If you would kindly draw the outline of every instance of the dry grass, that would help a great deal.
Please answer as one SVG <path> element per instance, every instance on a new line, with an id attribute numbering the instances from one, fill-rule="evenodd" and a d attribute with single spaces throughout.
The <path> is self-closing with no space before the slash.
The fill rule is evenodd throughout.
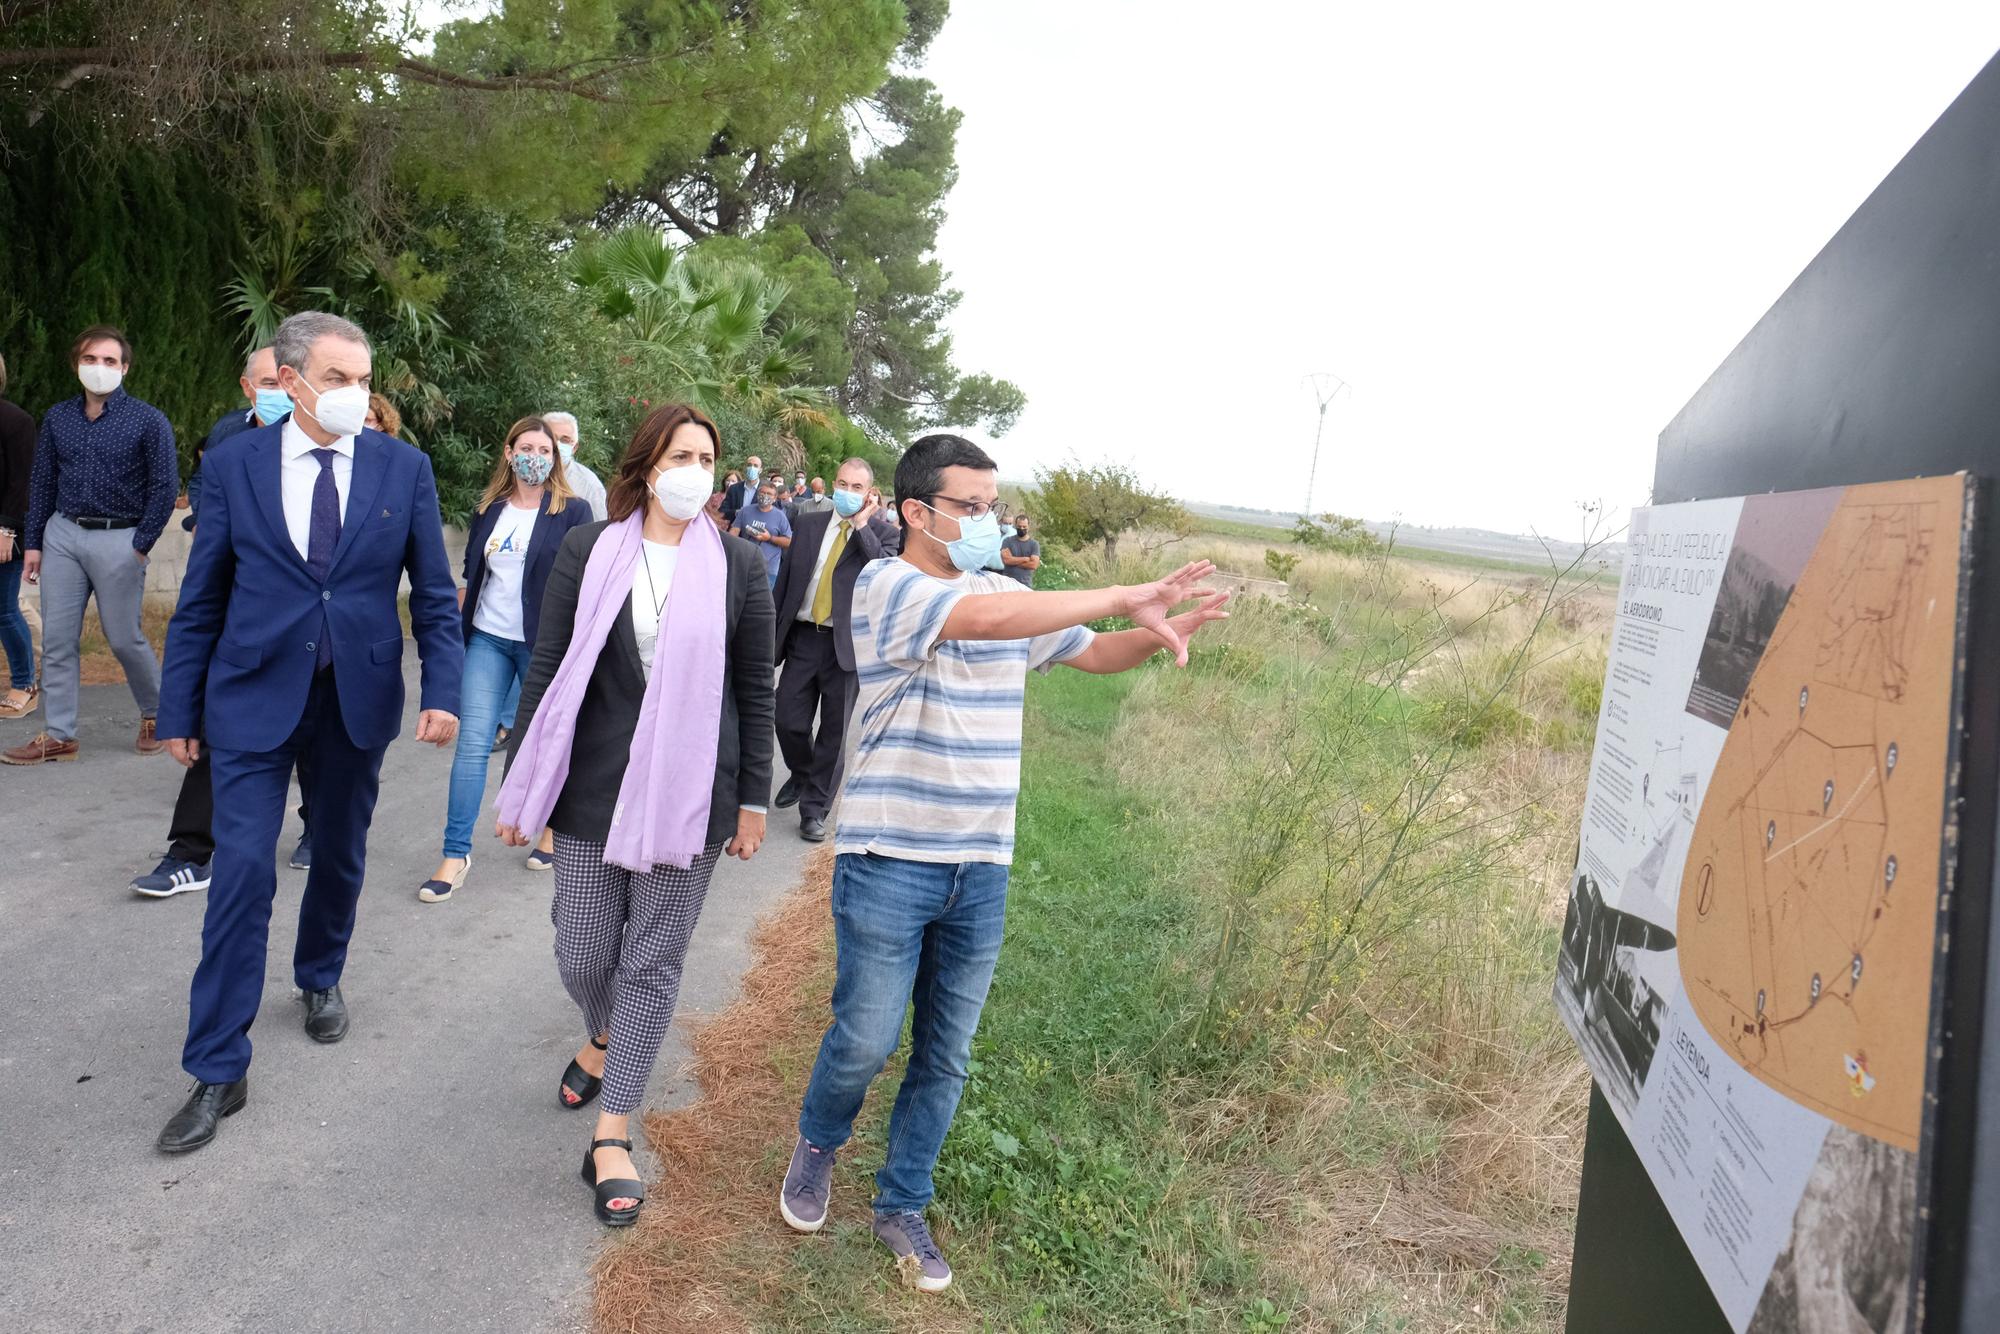
<path id="1" fill-rule="evenodd" d="M 1293 1016 L 1295 1031 L 1277 1039 L 1276 1062 L 1293 1075 L 1274 1090 L 1267 1079 L 1188 1109 L 1181 1130 L 1192 1146 L 1250 1142 L 1257 1151 L 1233 1153 L 1232 1189 L 1267 1230 L 1260 1246 L 1303 1295 L 1292 1328 L 1400 1328 L 1433 1332 L 1556 1327 L 1562 1314 L 1589 1078 L 1547 1005 L 1552 963 L 1541 954 L 1561 916 L 1565 864 L 1579 819 L 1613 599 L 1600 585 L 1583 584 L 1546 613 L 1533 579 L 1319 554 L 1299 563 L 1291 596 L 1325 615 L 1308 619 L 1249 604 L 1226 627 L 1220 662 L 1235 689 L 1199 672 L 1153 676 L 1127 700 L 1120 779 L 1157 789 L 1161 776 L 1141 738 L 1175 736 L 1174 799 L 1221 841 L 1189 850 L 1189 867 L 1226 865 L 1242 819 L 1225 796 L 1273 772 L 1318 786 L 1311 734 L 1297 719 L 1355 644 L 1403 615 L 1436 622 L 1438 646 L 1413 666 L 1392 653 L 1386 670 L 1410 708 L 1387 726 L 1389 767 L 1435 763 L 1438 744 L 1409 736 L 1410 717 L 1446 731 L 1465 720 L 1471 740 L 1452 742 L 1441 851 L 1477 842 L 1469 877 L 1437 886 L 1399 871 L 1400 892 L 1437 898 L 1377 924 L 1384 934 L 1330 979 L 1327 1008 Z M 1257 961 L 1245 964 L 1229 1019 L 1270 1032 L 1287 1024 L 1283 968 L 1269 962 L 1322 933 L 1329 882 L 1305 868 L 1256 892 Z M 1358 748 L 1331 777 L 1346 793 L 1297 794 L 1327 804 L 1321 838 L 1340 840 L 1354 807 L 1377 794 Z M 1190 554 L 1246 570 L 1257 544 L 1218 542 Z M 1459 811 L 1512 813 L 1505 826 L 1457 825 Z"/>

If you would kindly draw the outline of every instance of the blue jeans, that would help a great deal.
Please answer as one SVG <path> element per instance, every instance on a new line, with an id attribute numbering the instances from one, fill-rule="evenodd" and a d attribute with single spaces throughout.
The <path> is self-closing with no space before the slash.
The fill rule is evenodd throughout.
<path id="1" fill-rule="evenodd" d="M 35 681 L 35 671 L 31 635 L 25 618 L 19 608 L 18 598 L 24 563 L 18 551 L 13 559 L 0 564 L 0 653 L 4 653 L 8 664 L 11 688 L 26 691 Z"/>
<path id="2" fill-rule="evenodd" d="M 890 1119 L 886 1162 L 877 1175 L 877 1214 L 923 1210 L 933 1197 L 932 1171 L 961 1097 L 972 1040 L 1001 949 L 1009 867 L 990 863 L 930 864 L 866 854 L 839 854 L 831 890 L 837 952 L 832 1024 L 823 1038 L 801 1109 L 799 1133 L 819 1148 L 834 1149 L 846 1143 L 868 1088 L 899 1044 L 906 1007 L 914 1003 L 910 1057 Z"/>
<path id="3" fill-rule="evenodd" d="M 466 650 L 461 688 L 460 725 L 448 789 L 448 802 L 442 853 L 447 858 L 469 858 L 473 831 L 483 805 L 493 741 L 509 689 L 517 688 L 529 665 L 532 649 L 524 642 L 508 640 L 475 630 Z"/>

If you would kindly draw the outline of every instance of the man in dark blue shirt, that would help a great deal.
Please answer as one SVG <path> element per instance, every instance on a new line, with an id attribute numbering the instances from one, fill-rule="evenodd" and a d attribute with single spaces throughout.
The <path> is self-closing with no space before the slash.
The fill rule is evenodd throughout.
<path id="1" fill-rule="evenodd" d="M 121 389 L 131 356 L 130 344 L 116 328 L 95 325 L 77 338 L 70 355 L 84 393 L 51 407 L 43 417 L 30 482 L 29 510 L 23 538 L 25 580 L 40 585 L 44 631 L 43 676 L 47 729 L 31 741 L 0 753 L 0 763 L 24 765 L 75 759 L 83 612 L 93 594 L 107 641 L 121 665 L 142 717 L 135 746 L 141 756 L 160 753 L 155 726 L 161 667 L 141 625 L 147 559 L 173 510 L 180 485 L 174 432 L 161 412 Z"/>

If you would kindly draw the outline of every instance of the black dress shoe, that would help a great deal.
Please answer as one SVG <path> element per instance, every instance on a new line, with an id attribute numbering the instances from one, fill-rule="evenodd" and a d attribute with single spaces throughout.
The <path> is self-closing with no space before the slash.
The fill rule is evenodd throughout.
<path id="1" fill-rule="evenodd" d="M 816 843 L 824 841 L 827 836 L 827 830 L 823 820 L 810 817 L 802 818 L 800 829 L 800 836 L 803 840 Z"/>
<path id="2" fill-rule="evenodd" d="M 323 1043 L 339 1042 L 346 1034 L 349 1026 L 349 1014 L 337 984 L 324 990 L 303 992 L 306 1008 L 305 1031 L 313 1040 Z"/>
<path id="3" fill-rule="evenodd" d="M 244 1106 L 247 1100 L 247 1077 L 225 1084 L 196 1083 L 190 1096 L 162 1130 L 156 1142 L 157 1148 L 164 1153 L 180 1153 L 203 1147 L 215 1137 L 220 1119 L 233 1114 Z"/>
<path id="4" fill-rule="evenodd" d="M 773 800 L 773 805 L 779 809 L 788 808 L 796 804 L 799 798 L 798 782 L 796 777 L 789 777 L 781 786 Z"/>

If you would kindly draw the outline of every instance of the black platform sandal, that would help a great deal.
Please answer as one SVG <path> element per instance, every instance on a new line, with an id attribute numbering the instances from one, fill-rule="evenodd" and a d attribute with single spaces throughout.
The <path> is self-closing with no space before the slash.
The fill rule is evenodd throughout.
<path id="1" fill-rule="evenodd" d="M 590 1076 L 574 1058 L 569 1064 L 562 1077 L 559 1092 L 559 1102 L 565 1109 L 574 1110 L 583 1108 L 596 1098 L 602 1087 L 603 1078 Z M 600 1050 L 607 1050 L 608 1041 L 601 1042 L 593 1036 L 589 1043 Z M 570 1095 L 574 1095 L 575 1100 L 571 1102 Z"/>
<path id="2" fill-rule="evenodd" d="M 645 1198 L 643 1183 L 635 1179 L 609 1179 L 599 1182 L 596 1173 L 594 1152 L 597 1147 L 618 1147 L 630 1152 L 633 1144 L 629 1139 L 594 1139 L 583 1161 L 581 1175 L 584 1182 L 595 1189 L 595 1215 L 608 1226 L 628 1226 L 636 1220 Z M 608 1207 L 608 1201 L 627 1197 L 636 1201 L 629 1209 L 615 1210 Z"/>

